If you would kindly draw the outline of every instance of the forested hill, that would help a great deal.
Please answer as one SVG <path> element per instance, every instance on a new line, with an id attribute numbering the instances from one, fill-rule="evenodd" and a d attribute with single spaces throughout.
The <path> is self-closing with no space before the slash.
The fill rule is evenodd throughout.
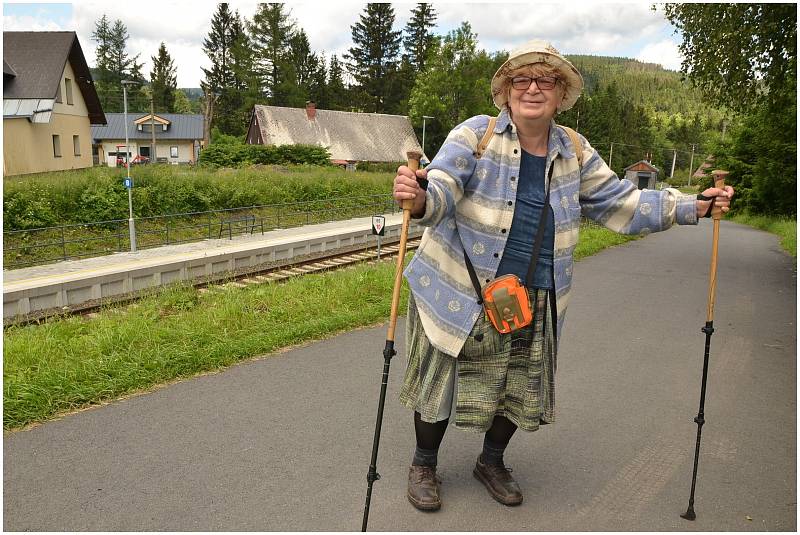
<path id="1" fill-rule="evenodd" d="M 682 75 L 678 72 L 664 69 L 661 65 L 642 62 L 631 58 L 585 55 L 568 55 L 567 57 L 581 73 L 584 79 L 585 91 L 588 96 L 595 95 L 600 87 L 606 87 L 614 83 L 617 87 L 620 95 L 653 114 L 657 113 L 664 119 L 677 114 L 683 117 L 690 117 L 697 113 L 704 118 L 719 121 L 722 116 L 720 111 L 710 107 L 702 101 L 700 92 L 682 79 Z"/>

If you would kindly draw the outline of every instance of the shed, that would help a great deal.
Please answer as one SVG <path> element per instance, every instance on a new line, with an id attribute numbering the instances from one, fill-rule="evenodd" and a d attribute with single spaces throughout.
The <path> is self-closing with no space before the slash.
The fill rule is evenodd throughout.
<path id="1" fill-rule="evenodd" d="M 371 113 L 362 113 L 316 109 L 314 102 L 309 102 L 305 108 L 296 108 L 258 105 L 254 106 L 246 141 L 249 144 L 275 145 L 306 144 L 326 147 L 330 153 L 332 162 L 350 167 L 359 162 L 404 162 L 408 151 L 422 151 L 408 116 Z"/>
<path id="2" fill-rule="evenodd" d="M 624 169 L 624 177 L 634 183 L 640 189 L 655 189 L 655 185 L 657 181 L 659 170 L 646 160 L 640 160 Z"/>

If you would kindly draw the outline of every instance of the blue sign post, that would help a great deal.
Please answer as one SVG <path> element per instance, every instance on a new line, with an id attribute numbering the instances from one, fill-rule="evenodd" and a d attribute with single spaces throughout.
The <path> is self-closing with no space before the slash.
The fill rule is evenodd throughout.
<path id="1" fill-rule="evenodd" d="M 132 180 L 129 178 L 125 178 L 123 182 L 125 187 L 125 188 L 130 189 L 132 188 Z"/>

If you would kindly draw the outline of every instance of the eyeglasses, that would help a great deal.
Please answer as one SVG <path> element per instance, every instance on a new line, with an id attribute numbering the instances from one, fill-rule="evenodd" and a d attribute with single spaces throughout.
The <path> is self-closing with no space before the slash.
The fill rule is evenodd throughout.
<path id="1" fill-rule="evenodd" d="M 527 76 L 516 76 L 511 79 L 511 84 L 514 89 L 521 90 L 527 90 L 534 81 L 539 90 L 553 90 L 558 80 L 558 77 L 548 76 L 543 76 L 535 78 Z"/>

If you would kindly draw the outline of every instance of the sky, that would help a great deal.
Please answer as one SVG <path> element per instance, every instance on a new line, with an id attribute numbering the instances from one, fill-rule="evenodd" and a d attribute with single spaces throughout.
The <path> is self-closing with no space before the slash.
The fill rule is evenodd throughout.
<path id="1" fill-rule="evenodd" d="M 652 2 L 634 1 L 621 2 L 577 1 L 556 3 L 526 2 L 432 2 L 438 15 L 434 33 L 444 35 L 467 20 L 478 37 L 479 47 L 491 52 L 512 49 L 530 39 L 537 38 L 548 40 L 562 53 L 629 57 L 648 62 L 658 63 L 668 69 L 678 70 L 682 59 L 678 50 L 680 39 L 659 8 L 653 11 Z M 160 42 L 164 42 L 177 67 L 178 87 L 199 87 L 203 75 L 201 67 L 208 67 L 210 63 L 202 50 L 202 42 L 210 30 L 210 22 L 217 5 L 210 2 L 167 0 L 158 1 L 140 0 L 130 5 L 123 2 L 26 3 L 13 1 L 3 3 L 3 31 L 76 31 L 89 65 L 94 66 L 95 43 L 90 38 L 96 21 L 104 14 L 112 21 L 119 19 L 126 25 L 130 37 L 127 44 L 129 55 L 139 54 L 139 61 L 144 64 L 143 72 L 148 78 Z M 313 51 L 342 56 L 352 44 L 350 28 L 364 11 L 365 2 L 327 0 L 323 2 L 289 1 L 287 5 L 296 24 L 306 31 Z M 396 15 L 395 29 L 403 29 L 415 3 L 393 3 Z M 247 19 L 254 15 L 257 2 L 231 2 L 230 6 Z"/>

